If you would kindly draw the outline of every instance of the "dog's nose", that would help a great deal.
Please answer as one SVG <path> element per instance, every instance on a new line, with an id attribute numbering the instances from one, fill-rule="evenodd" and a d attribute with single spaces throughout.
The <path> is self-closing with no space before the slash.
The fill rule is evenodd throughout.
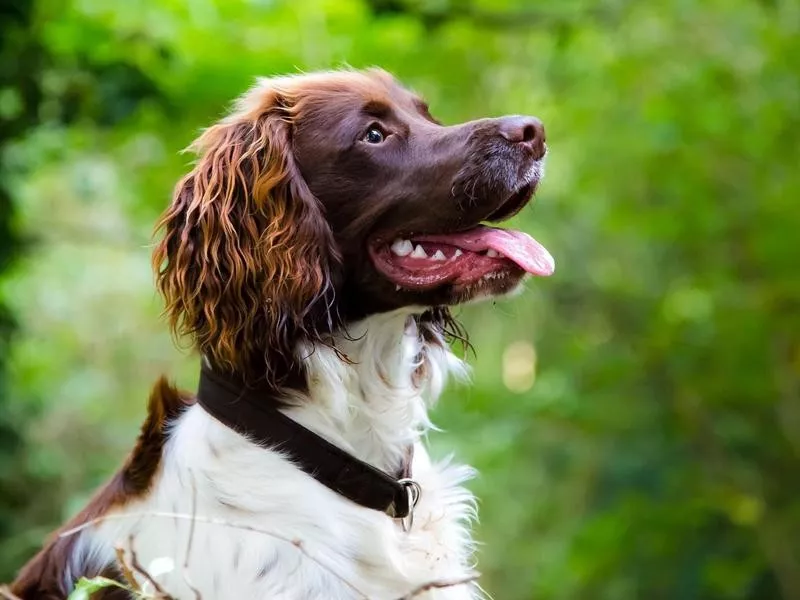
<path id="1" fill-rule="evenodd" d="M 545 143 L 545 130 L 541 121 L 534 117 L 516 116 L 500 118 L 499 129 L 499 133 L 506 139 L 513 144 L 518 144 L 523 147 L 537 160 L 541 159 L 545 154 L 546 150 Z"/>

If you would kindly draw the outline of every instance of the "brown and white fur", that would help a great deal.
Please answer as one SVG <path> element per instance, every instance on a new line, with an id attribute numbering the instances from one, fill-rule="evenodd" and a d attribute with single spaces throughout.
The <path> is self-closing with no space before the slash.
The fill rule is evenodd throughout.
<path id="1" fill-rule="evenodd" d="M 395 280 L 366 258 L 401 233 L 455 231 L 512 214 L 526 204 L 538 183 L 544 151 L 537 121 L 483 120 L 448 128 L 434 121 L 423 104 L 381 71 L 329 73 L 262 81 L 240 101 L 232 115 L 205 132 L 196 145 L 201 161 L 181 183 L 160 227 L 164 233 L 154 261 L 172 325 L 178 333 L 191 337 L 209 366 L 265 382 L 279 395 L 288 416 L 347 452 L 387 472 L 394 472 L 413 444 L 412 474 L 423 490 L 410 532 L 386 514 L 354 504 L 298 469 L 280 450 L 260 447 L 211 417 L 191 397 L 161 380 L 154 386 L 141 434 L 124 466 L 79 515 L 62 527 L 21 571 L 11 590 L 20 598 L 65 598 L 81 576 L 123 577 L 115 548 L 120 547 L 145 592 L 154 588 L 141 571 L 149 573 L 164 593 L 179 599 L 400 599 L 433 582 L 454 584 L 427 589 L 415 597 L 441 600 L 478 598 L 483 594 L 472 578 L 474 564 L 470 525 L 476 514 L 474 498 L 462 485 L 473 474 L 469 467 L 430 460 L 422 441 L 432 426 L 427 413 L 450 376 L 464 377 L 466 366 L 450 351 L 445 336 L 452 323 L 446 305 L 514 290 L 524 274 L 514 263 L 473 256 L 458 273 L 441 271 L 440 281 L 419 286 L 411 275 Z M 394 149 L 376 158 L 359 131 L 380 120 L 382 141 L 405 134 Z M 487 155 L 498 164 L 469 158 L 483 144 L 495 144 Z M 95 597 L 129 597 L 126 591 L 109 587 Z M 344 139 L 350 126 L 357 144 L 337 144 L 332 136 Z M 409 170 L 411 175 L 395 182 L 397 172 Z M 380 137 L 367 130 L 370 147 Z M 430 207 L 441 196 L 448 205 Z M 364 195 L 364 177 L 373 188 Z"/>

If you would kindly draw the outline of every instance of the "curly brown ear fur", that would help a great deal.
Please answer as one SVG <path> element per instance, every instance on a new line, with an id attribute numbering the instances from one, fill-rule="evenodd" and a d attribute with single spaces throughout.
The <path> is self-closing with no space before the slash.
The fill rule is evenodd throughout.
<path id="1" fill-rule="evenodd" d="M 301 177 L 291 151 L 291 111 L 284 96 L 262 84 L 242 99 L 236 112 L 207 130 L 189 147 L 200 155 L 195 168 L 177 184 L 173 202 L 156 227 L 164 234 L 153 255 L 158 287 L 166 302 L 165 312 L 176 337 L 188 336 L 215 367 L 240 374 L 247 379 L 266 377 L 268 382 L 278 387 L 282 375 L 296 367 L 294 343 L 302 339 L 316 341 L 334 326 L 332 270 L 339 261 L 332 234 L 319 205 Z"/>

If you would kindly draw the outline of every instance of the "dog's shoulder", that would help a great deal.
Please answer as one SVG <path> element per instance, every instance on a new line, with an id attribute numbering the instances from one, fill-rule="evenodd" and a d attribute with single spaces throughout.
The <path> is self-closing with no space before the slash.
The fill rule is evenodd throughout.
<path id="1" fill-rule="evenodd" d="M 163 450 L 171 427 L 186 408 L 195 403 L 195 398 L 187 392 L 182 391 L 167 381 L 166 377 L 160 377 L 154 385 L 148 401 L 147 414 L 134 448 L 120 471 L 114 479 L 119 487 L 120 500 L 145 494 L 151 487 L 162 461 Z"/>
<path id="2" fill-rule="evenodd" d="M 175 422 L 186 407 L 194 403 L 194 399 L 190 394 L 180 391 L 161 376 L 154 385 L 148 401 L 147 414 L 134 447 L 117 473 L 99 489 L 81 511 L 50 536 L 40 552 L 24 565 L 10 589 L 18 598 L 46 600 L 65 598 L 78 578 L 101 575 L 118 578 L 117 570 L 109 564 L 113 557 L 113 548 L 88 547 L 80 535 L 82 527 L 147 494 L 152 487 L 161 464 L 163 451 L 171 424 Z M 113 598 L 114 588 L 109 588 L 105 594 L 94 598 Z"/>

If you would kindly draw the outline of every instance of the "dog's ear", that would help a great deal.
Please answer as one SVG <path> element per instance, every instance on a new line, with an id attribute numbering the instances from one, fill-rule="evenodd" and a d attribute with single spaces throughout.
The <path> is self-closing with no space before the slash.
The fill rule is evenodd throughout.
<path id="1" fill-rule="evenodd" d="M 152 257 L 159 290 L 164 297 L 170 325 L 177 337 L 188 336 L 213 366 L 251 378 L 266 377 L 268 382 L 278 385 L 281 372 L 295 364 L 296 343 L 301 340 L 317 341 L 334 326 L 332 273 L 339 258 L 332 235 L 318 200 L 313 196 L 299 172 L 291 150 L 291 109 L 280 92 L 263 82 L 242 99 L 233 114 L 205 131 L 189 148 L 199 154 L 195 168 L 177 184 L 172 203 L 156 226 L 163 236 Z"/>

